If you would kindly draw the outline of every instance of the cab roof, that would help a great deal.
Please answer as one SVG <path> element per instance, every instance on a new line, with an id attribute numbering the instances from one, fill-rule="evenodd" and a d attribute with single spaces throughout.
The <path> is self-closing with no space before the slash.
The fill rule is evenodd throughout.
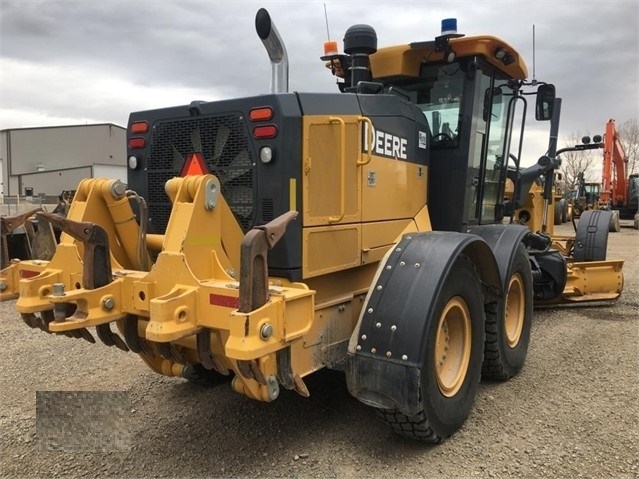
<path id="1" fill-rule="evenodd" d="M 435 41 L 381 48 L 369 57 L 373 79 L 378 80 L 395 77 L 419 77 L 421 64 L 427 59 L 433 63 L 443 61 L 443 51 L 434 51 Z M 522 80 L 528 77 L 528 70 L 524 61 L 516 50 L 506 42 L 494 36 L 483 35 L 481 36 L 467 36 L 449 39 L 449 45 L 456 54 L 456 58 L 480 56 L 511 78 Z M 502 48 L 511 56 L 513 61 L 507 65 L 503 61 L 496 58 L 494 54 L 497 48 Z"/>

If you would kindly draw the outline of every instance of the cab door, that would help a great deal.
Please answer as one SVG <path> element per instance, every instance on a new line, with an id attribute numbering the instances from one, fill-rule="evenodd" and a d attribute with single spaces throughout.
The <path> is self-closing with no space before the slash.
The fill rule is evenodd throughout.
<path id="1" fill-rule="evenodd" d="M 477 126 L 475 133 L 476 148 L 472 149 L 478 157 L 471 160 L 476 166 L 473 172 L 475 176 L 476 190 L 475 199 L 472 203 L 469 213 L 474 214 L 478 224 L 491 224 L 501 221 L 506 165 L 510 147 L 512 124 L 512 112 L 510 112 L 511 118 L 508 118 L 508 103 L 513 96 L 513 91 L 508 85 L 508 80 L 495 79 L 489 72 L 482 71 L 481 79 L 478 83 L 480 90 L 476 100 L 475 111 L 475 119 Z"/>

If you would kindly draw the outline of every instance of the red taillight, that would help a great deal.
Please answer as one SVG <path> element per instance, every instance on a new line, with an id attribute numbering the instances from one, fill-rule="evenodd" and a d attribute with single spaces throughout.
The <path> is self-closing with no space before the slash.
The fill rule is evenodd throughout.
<path id="1" fill-rule="evenodd" d="M 277 136 L 278 132 L 276 125 L 266 125 L 264 126 L 259 126 L 253 129 L 253 134 L 254 138 L 259 139 L 264 139 L 273 138 Z"/>
<path id="2" fill-rule="evenodd" d="M 144 138 L 138 137 L 133 137 L 135 138 L 130 138 L 128 141 L 128 147 L 131 149 L 140 149 L 145 147 L 146 143 Z"/>
<path id="3" fill-rule="evenodd" d="M 271 107 L 261 107 L 259 108 L 255 108 L 249 111 L 249 117 L 251 121 L 265 121 L 270 120 L 273 116 L 273 111 Z"/>
<path id="4" fill-rule="evenodd" d="M 140 134 L 145 133 L 149 131 L 149 127 L 147 122 L 146 121 L 143 121 L 139 122 L 135 122 L 130 125 L 129 129 L 131 133 L 136 134 Z"/>
<path id="5" fill-rule="evenodd" d="M 201 153 L 194 153 L 189 155 L 188 156 L 184 163 L 180 176 L 203 175 L 208 173 L 208 169 L 204 160 Z"/>

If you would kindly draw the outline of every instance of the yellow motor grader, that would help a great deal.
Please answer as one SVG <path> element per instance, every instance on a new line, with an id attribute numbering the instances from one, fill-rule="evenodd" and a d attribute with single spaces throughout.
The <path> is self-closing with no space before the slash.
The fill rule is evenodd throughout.
<path id="1" fill-rule="evenodd" d="M 0 273 L 2 299 L 19 296 L 16 307 L 28 325 L 52 333 L 106 343 L 136 353 L 157 373 L 197 380 L 230 377 L 233 390 L 260 401 L 275 401 L 282 387 L 309 396 L 304 377 L 324 367 L 344 371 L 350 394 L 371 407 L 399 434 L 423 441 L 438 443 L 460 428 L 472 407 L 480 378 L 506 380 L 522 369 L 529 344 L 533 304 L 618 299 L 622 288 L 622 261 L 605 260 L 608 212 L 598 211 L 582 214 L 575 238 L 552 238 L 552 189 L 530 190 L 540 174 L 552 182 L 561 102 L 551 85 L 526 82 L 527 68 L 515 49 L 500 38 L 457 34 L 455 20 L 442 21 L 442 34 L 433 40 L 379 49 L 374 28 L 358 24 L 346 30 L 343 55 L 330 50 L 322 59 L 338 78 L 339 93 L 288 92 L 287 53 L 266 9 L 256 15 L 256 28 L 273 64 L 270 94 L 132 113 L 128 125 L 128 186 L 111 179 L 85 179 L 79 186 L 66 218 L 39 214 L 64 232 L 52 260 L 14 262 Z M 516 106 L 525 107 L 525 95 L 535 95 L 536 119 L 551 120 L 549 151 L 529 168 L 509 161 Z M 510 200 L 504 201 L 507 177 L 514 185 Z"/>

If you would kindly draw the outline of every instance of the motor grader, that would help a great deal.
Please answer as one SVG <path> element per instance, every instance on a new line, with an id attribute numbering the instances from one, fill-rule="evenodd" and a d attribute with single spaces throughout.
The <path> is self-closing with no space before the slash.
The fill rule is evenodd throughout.
<path id="1" fill-rule="evenodd" d="M 330 50 L 321 58 L 338 78 L 339 93 L 288 92 L 286 49 L 266 9 L 259 10 L 254 23 L 273 65 L 270 94 L 131 113 L 128 128 L 128 186 L 108 178 L 82 181 L 65 219 L 40 213 L 64 232 L 51 261 L 19 261 L 2 271 L 2 298 L 19 297 L 15 306 L 28 326 L 94 342 L 93 329 L 102 343 L 135 353 L 156 373 L 196 380 L 230 377 L 233 390 L 260 401 L 275 401 L 282 387 L 309 396 L 304 377 L 324 367 L 344 371 L 350 394 L 371 407 L 399 434 L 426 442 L 440 442 L 461 427 L 472 407 L 480 378 L 506 380 L 522 369 L 529 344 L 533 304 L 617 299 L 622 289 L 622 261 L 605 261 L 608 220 L 603 211 L 583 214 L 576 237 L 552 239 L 552 190 L 529 191 L 540 174 L 552 179 L 561 102 L 551 85 L 530 85 L 524 61 L 510 44 L 491 36 L 462 36 L 446 19 L 441 35 L 432 40 L 378 49 L 375 31 L 368 25 L 356 25 L 346 30 L 343 55 Z M 532 167 L 520 168 L 511 140 L 516 106 L 527 107 L 526 94 L 535 94 L 536 118 L 551 121 L 549 151 Z M 514 185 L 509 201 L 504 200 L 506 178 Z"/>

